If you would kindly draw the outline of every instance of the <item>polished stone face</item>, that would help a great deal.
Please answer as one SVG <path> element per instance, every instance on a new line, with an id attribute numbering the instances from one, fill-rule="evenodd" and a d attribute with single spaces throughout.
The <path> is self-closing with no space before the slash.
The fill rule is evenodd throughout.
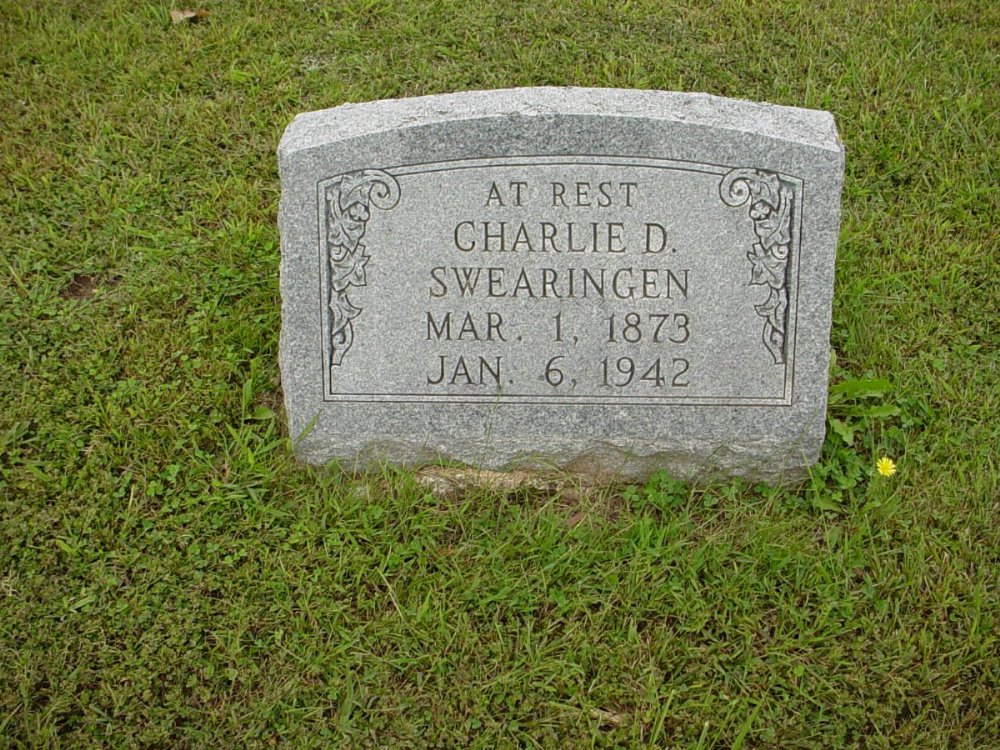
<path id="1" fill-rule="evenodd" d="M 633 477 L 661 467 L 683 476 L 733 474 L 777 481 L 796 478 L 817 457 L 824 433 L 831 298 L 844 153 L 829 113 L 666 92 L 542 88 L 457 94 L 351 105 L 300 116 L 287 128 L 278 152 L 281 172 L 282 298 L 281 368 L 290 432 L 300 456 L 311 463 L 337 459 L 346 465 L 456 460 L 491 468 L 542 466 Z"/>

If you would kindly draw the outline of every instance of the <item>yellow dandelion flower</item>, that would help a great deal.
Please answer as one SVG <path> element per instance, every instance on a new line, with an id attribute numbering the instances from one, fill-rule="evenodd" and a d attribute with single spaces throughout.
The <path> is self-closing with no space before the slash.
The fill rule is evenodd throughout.
<path id="1" fill-rule="evenodd" d="M 896 465 L 893 460 L 883 455 L 876 463 L 876 469 L 881 476 L 890 477 L 896 473 L 897 469 Z"/>

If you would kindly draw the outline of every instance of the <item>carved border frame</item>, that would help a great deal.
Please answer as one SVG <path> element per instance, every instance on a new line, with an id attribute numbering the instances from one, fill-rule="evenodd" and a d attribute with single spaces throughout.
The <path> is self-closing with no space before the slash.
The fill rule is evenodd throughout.
<path id="1" fill-rule="evenodd" d="M 370 257 L 363 240 L 373 208 L 392 210 L 400 200 L 400 187 L 396 177 L 426 172 L 428 166 L 451 165 L 481 163 L 485 167 L 538 159 L 537 166 L 554 163 L 590 165 L 607 163 L 590 160 L 607 158 L 614 167 L 627 163 L 637 166 L 677 169 L 666 164 L 698 165 L 692 170 L 720 175 L 719 196 L 726 205 L 736 208 L 750 203 L 748 213 L 758 240 L 746 255 L 751 265 L 750 285 L 768 286 L 769 294 L 767 301 L 753 306 L 764 322 L 761 339 L 776 365 L 788 366 L 789 349 L 794 338 L 794 310 L 790 309 L 789 289 L 793 253 L 799 265 L 802 179 L 775 172 L 747 167 L 735 168 L 680 160 L 588 154 L 528 155 L 398 165 L 384 169 L 356 170 L 318 181 L 321 262 L 326 265 L 325 313 L 323 322 L 325 383 L 333 368 L 341 365 L 354 340 L 353 322 L 363 310 L 352 303 L 348 295 L 351 286 L 366 287 L 365 267 Z M 785 405 L 791 404 L 793 373 L 786 373 Z M 721 403 L 716 398 L 696 398 L 683 403 Z M 354 399 L 384 401 L 376 393 Z M 587 399 L 580 403 L 605 403 L 604 399 Z M 750 399 L 750 405 L 766 405 L 758 399 Z M 613 399 L 606 403 L 622 403 L 625 399 Z M 482 397 L 469 397 L 472 404 Z"/>

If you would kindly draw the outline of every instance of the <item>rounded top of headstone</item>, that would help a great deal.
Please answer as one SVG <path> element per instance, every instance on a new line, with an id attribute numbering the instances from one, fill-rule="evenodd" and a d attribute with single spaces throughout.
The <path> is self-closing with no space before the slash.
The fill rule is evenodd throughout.
<path id="1" fill-rule="evenodd" d="M 661 120 L 734 131 L 744 131 L 839 153 L 844 150 L 830 112 L 719 97 L 709 94 L 645 90 L 567 87 L 534 87 L 474 91 L 357 103 L 346 103 L 334 108 L 299 114 L 286 129 L 277 150 L 282 155 L 328 143 L 395 129 L 424 126 L 447 121 L 492 118 L 583 116 Z"/>

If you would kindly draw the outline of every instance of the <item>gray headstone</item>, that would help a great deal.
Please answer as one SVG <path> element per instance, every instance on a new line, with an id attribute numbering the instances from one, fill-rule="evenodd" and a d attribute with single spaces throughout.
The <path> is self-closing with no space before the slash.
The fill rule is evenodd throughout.
<path id="1" fill-rule="evenodd" d="M 771 481 L 795 479 L 817 458 L 824 435 L 831 304 L 844 156 L 830 113 L 689 94 L 650 91 L 538 88 L 475 92 L 355 104 L 299 115 L 287 128 L 279 146 L 282 316 L 280 361 L 290 435 L 302 460 L 366 467 L 385 461 L 405 465 L 448 459 L 488 468 L 545 467 L 634 477 L 662 467 L 680 476 L 739 475 Z"/>

